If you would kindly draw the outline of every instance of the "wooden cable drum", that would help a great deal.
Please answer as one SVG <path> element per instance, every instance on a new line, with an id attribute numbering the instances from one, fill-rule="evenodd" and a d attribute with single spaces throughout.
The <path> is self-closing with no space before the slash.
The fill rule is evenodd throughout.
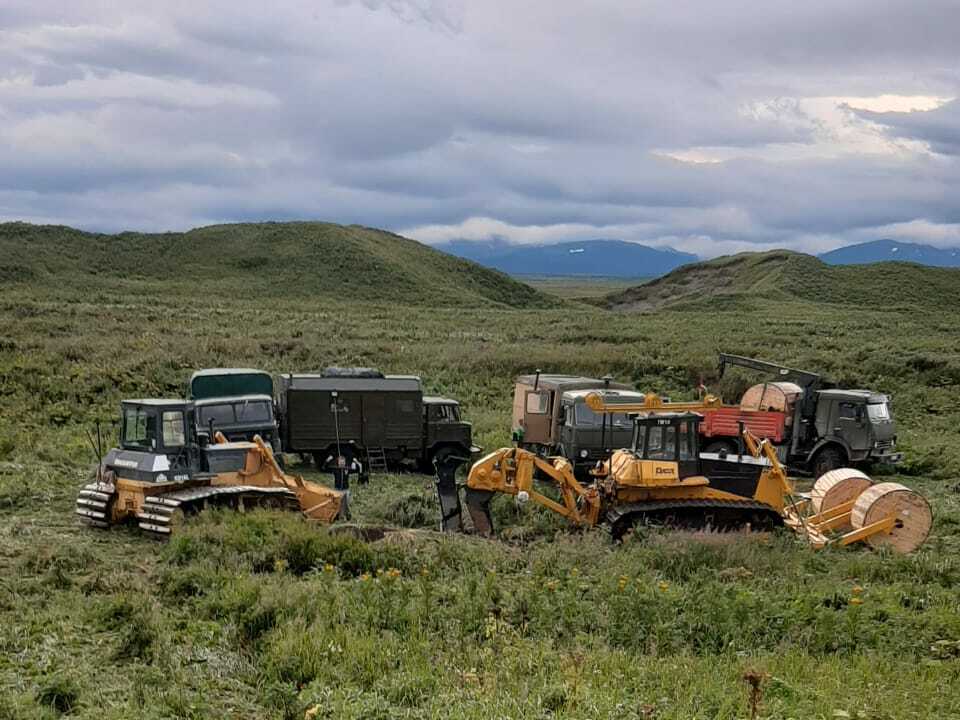
<path id="1" fill-rule="evenodd" d="M 872 485 L 871 479 L 861 471 L 850 468 L 840 468 L 828 472 L 820 476 L 815 483 L 810 493 L 810 499 L 815 513 L 820 513 L 829 510 L 841 504 L 855 499 L 868 488 Z"/>
<path id="2" fill-rule="evenodd" d="M 932 525 L 932 512 L 928 502 L 922 495 L 898 483 L 888 482 L 874 485 L 865 490 L 857 499 L 851 514 L 851 525 L 855 530 L 894 515 L 897 522 L 889 533 L 881 533 L 869 537 L 866 541 L 875 546 L 888 545 L 899 552 L 908 553 L 919 547 L 926 540 Z"/>

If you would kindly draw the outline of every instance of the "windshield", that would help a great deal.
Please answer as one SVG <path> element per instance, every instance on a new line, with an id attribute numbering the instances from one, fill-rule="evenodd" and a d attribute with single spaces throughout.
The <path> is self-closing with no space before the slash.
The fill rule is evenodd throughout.
<path id="1" fill-rule="evenodd" d="M 212 420 L 214 426 L 229 426 L 237 424 L 269 423 L 272 419 L 270 404 L 266 401 L 240 401 L 232 403 L 205 405 L 198 408 L 199 425 L 206 428 Z"/>
<path id="2" fill-rule="evenodd" d="M 238 423 L 262 423 L 272 421 L 270 403 L 263 401 L 246 401 L 234 405 Z"/>
<path id="3" fill-rule="evenodd" d="M 156 448 L 157 442 L 157 418 L 156 413 L 142 407 L 128 407 L 123 409 L 123 428 L 122 443 L 125 448 L 144 450 L 151 450 Z"/>
<path id="4" fill-rule="evenodd" d="M 662 426 L 653 426 L 649 428 L 647 437 L 646 450 L 644 456 L 649 459 L 662 460 L 671 460 L 675 459 L 676 451 L 676 428 L 669 425 Z"/>
<path id="5" fill-rule="evenodd" d="M 594 412 L 584 403 L 577 403 L 575 406 L 575 422 L 576 426 L 590 426 L 601 427 L 603 423 L 603 414 Z M 625 413 L 607 414 L 606 427 L 624 428 L 628 428 L 632 426 L 632 421 Z"/>
<path id="6" fill-rule="evenodd" d="M 867 405 L 868 418 L 873 422 L 886 421 L 890 419 L 889 407 L 887 403 L 883 402 L 884 403 L 871 403 Z"/>
<path id="7" fill-rule="evenodd" d="M 432 410 L 432 420 L 435 422 L 448 422 L 452 423 L 460 421 L 459 411 L 459 407 L 455 405 L 435 405 Z"/>
<path id="8" fill-rule="evenodd" d="M 207 427 L 211 422 L 216 426 L 231 425 L 236 422 L 233 406 L 228 404 L 222 405 L 206 405 L 198 408 L 198 417 L 200 426 Z"/>

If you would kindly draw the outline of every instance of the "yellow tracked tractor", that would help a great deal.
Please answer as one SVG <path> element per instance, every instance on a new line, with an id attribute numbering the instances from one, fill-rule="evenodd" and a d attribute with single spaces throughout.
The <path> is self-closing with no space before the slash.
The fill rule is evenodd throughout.
<path id="1" fill-rule="evenodd" d="M 229 442 L 218 432 L 213 438 L 197 436 L 192 416 L 194 404 L 178 400 L 137 400 L 122 402 L 120 446 L 111 450 L 98 466 L 95 480 L 81 489 L 76 502 L 76 515 L 89 526 L 101 527 L 133 521 L 146 533 L 159 538 L 169 537 L 183 517 L 211 507 L 226 507 L 241 510 L 257 507 L 273 507 L 298 510 L 310 518 L 329 524 L 346 512 L 346 494 L 286 473 L 278 464 L 271 448 L 257 435 L 252 442 Z"/>
<path id="2" fill-rule="evenodd" d="M 489 506 L 495 493 L 513 494 L 519 502 L 533 501 L 566 517 L 573 523 L 587 527 L 605 523 L 616 538 L 639 522 L 723 530 L 744 527 L 759 531 L 785 525 L 803 534 L 815 547 L 864 541 L 908 552 L 922 544 L 932 524 L 929 506 L 920 495 L 892 482 L 874 485 L 857 470 L 820 477 L 809 496 L 797 495 L 772 445 L 744 430 L 744 453 L 737 455 L 699 453 L 697 427 L 703 417 L 692 410 L 713 406 L 714 398 L 692 403 L 665 403 L 653 395 L 634 405 L 605 404 L 600 394 L 587 400 L 595 412 L 634 412 L 634 438 L 631 448 L 619 450 L 592 472 L 594 479 L 585 485 L 577 481 L 566 458 L 543 458 L 519 448 L 503 448 L 484 457 L 471 468 L 466 485 L 466 503 L 475 528 L 481 535 L 493 532 Z M 559 501 L 536 490 L 534 475 L 557 486 Z"/>

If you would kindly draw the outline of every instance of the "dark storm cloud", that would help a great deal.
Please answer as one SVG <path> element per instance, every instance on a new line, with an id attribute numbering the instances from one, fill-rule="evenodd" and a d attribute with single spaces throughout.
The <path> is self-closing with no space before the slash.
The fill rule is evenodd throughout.
<path id="1" fill-rule="evenodd" d="M 958 85 L 956 38 L 960 9 L 954 1 L 916 3 L 885 0 L 653 3 L 591 2 L 469 3 L 452 0 L 287 0 L 270 5 L 225 0 L 105 3 L 11 0 L 0 9 L 0 218 L 72 223 L 95 229 L 169 229 L 219 221 L 315 218 L 388 227 L 434 242 L 445 237 L 499 235 L 522 242 L 617 236 L 714 254 L 754 243 L 815 250 L 878 234 L 910 233 L 934 243 L 960 243 L 955 197 L 960 189 Z M 922 112 L 891 112 L 903 96 L 918 97 Z"/>

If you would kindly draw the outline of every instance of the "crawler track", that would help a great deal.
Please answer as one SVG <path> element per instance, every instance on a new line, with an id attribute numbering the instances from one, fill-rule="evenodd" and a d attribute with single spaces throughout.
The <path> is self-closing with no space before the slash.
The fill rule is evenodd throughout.
<path id="1" fill-rule="evenodd" d="M 146 498 L 142 509 L 136 516 L 137 525 L 145 534 L 158 539 L 168 539 L 181 518 L 214 507 L 223 507 L 241 511 L 257 507 L 268 507 L 299 511 L 300 507 L 296 495 L 292 490 L 281 487 L 236 486 L 204 486 L 172 491 Z M 76 504 L 76 514 L 86 525 L 105 528 L 111 525 L 111 513 L 110 504 L 115 497 L 113 484 L 92 483 L 85 486 L 79 493 Z"/>
<path id="2" fill-rule="evenodd" d="M 751 500 L 718 500 L 693 499 L 687 500 L 658 501 L 621 505 L 609 510 L 606 517 L 612 536 L 617 540 L 635 526 L 644 524 L 691 529 L 707 529 L 719 531 L 728 531 L 746 528 L 757 531 L 769 530 L 783 525 L 783 518 L 775 509 L 763 503 Z"/>

